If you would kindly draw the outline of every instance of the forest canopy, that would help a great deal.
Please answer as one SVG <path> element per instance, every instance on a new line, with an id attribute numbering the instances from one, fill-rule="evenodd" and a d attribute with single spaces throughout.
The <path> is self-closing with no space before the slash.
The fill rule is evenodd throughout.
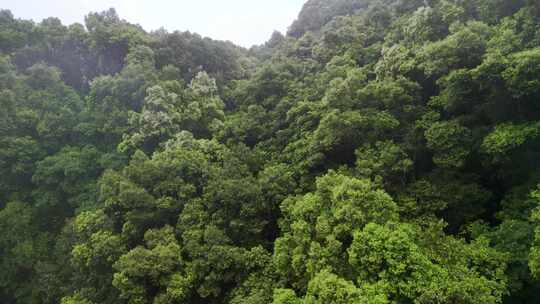
<path id="1" fill-rule="evenodd" d="M 540 290 L 540 2 L 535 0 L 308 0 L 287 33 L 275 32 L 265 44 L 248 49 L 188 32 L 147 31 L 122 19 L 114 10 L 88 13 L 83 24 L 64 25 L 54 16 L 38 23 L 17 18 L 8 10 L 0 10 L 0 304 L 163 304 L 190 303 L 269 304 L 534 303 Z"/>

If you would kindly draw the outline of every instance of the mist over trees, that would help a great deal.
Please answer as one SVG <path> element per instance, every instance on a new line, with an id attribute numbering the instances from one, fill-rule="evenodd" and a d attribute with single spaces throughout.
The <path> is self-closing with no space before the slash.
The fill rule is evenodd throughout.
<path id="1" fill-rule="evenodd" d="M 54 16 L 39 23 L 20 19 L 7 10 L 0 10 L 0 304 L 160 304 L 193 303 L 268 304 L 535 303 L 540 286 L 540 1 L 530 0 L 308 0 L 287 33 L 274 32 L 267 43 L 247 49 L 187 32 L 147 31 L 122 19 L 114 10 L 87 14 L 84 24 L 64 25 Z"/>

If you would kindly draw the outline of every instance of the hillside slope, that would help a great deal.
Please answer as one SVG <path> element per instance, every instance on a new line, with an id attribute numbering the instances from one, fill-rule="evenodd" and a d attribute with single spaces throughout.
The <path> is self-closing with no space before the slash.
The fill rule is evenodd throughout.
<path id="1" fill-rule="evenodd" d="M 189 33 L 148 32 L 121 19 L 113 10 L 89 14 L 84 25 L 65 26 L 52 17 L 39 24 L 14 18 L 8 10 L 0 13 L 0 303 L 81 304 L 249 303 L 298 304 L 357 303 L 532 303 L 540 290 L 540 11 L 540 2 L 529 0 L 324 0 L 309 0 L 285 36 L 276 32 L 266 44 L 249 50 Z"/>

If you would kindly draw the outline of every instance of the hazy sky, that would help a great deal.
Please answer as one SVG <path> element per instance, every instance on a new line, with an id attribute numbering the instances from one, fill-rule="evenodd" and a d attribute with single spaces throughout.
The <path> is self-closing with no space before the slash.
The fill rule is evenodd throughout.
<path id="1" fill-rule="evenodd" d="M 44 18 L 53 16 L 61 19 L 64 24 L 83 23 L 85 15 L 91 11 L 102 11 L 114 6 L 122 19 L 139 24 L 149 31 L 163 27 L 170 31 L 178 30 L 195 32 L 215 39 L 228 40 L 246 47 L 265 42 L 274 30 L 285 32 L 287 28 L 294 20 L 306 0 L 0 0 L 0 9 L 10 9 L 17 18 L 30 19 L 39 22 Z"/>

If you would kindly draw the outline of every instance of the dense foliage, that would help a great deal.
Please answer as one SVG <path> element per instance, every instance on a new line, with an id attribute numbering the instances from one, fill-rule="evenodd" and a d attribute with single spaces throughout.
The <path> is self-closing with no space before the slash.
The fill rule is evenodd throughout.
<path id="1" fill-rule="evenodd" d="M 186 32 L 146 31 L 119 18 L 114 10 L 87 15 L 85 24 L 64 25 L 53 17 L 38 23 L 17 19 L 7 10 L 0 11 L 0 304 L 137 304 L 212 303 L 248 304 L 533 303 L 540 292 L 540 59 L 540 1 L 529 0 L 309 0 L 286 35 L 276 32 L 266 44 L 248 50 Z"/>

